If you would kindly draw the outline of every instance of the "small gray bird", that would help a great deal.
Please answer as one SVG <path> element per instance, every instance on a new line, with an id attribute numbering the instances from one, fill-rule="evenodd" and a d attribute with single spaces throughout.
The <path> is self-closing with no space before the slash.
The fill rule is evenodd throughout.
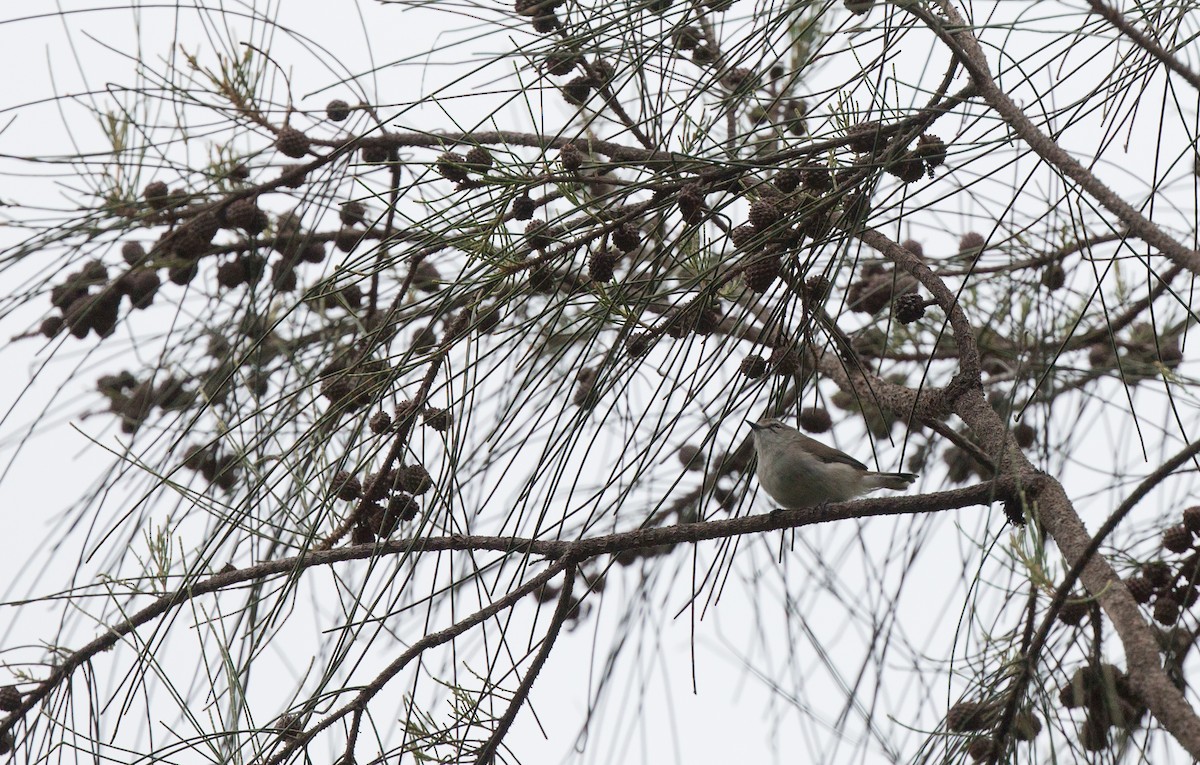
<path id="1" fill-rule="evenodd" d="M 848 455 L 806 436 L 796 429 L 776 419 L 767 418 L 756 422 L 746 421 L 752 429 L 758 459 L 757 474 L 761 487 L 784 509 L 796 509 L 812 507 L 831 502 L 842 502 L 881 488 L 904 490 L 919 476 L 909 473 L 884 473 L 872 471 L 865 465 Z"/>

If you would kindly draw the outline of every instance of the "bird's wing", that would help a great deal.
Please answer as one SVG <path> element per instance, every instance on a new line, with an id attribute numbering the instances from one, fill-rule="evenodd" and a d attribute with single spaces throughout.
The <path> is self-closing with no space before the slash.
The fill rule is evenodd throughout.
<path id="1" fill-rule="evenodd" d="M 830 464 L 845 464 L 869 472 L 870 470 L 867 466 L 844 452 L 828 446 L 814 439 L 804 437 L 810 451 L 820 462 Z"/>

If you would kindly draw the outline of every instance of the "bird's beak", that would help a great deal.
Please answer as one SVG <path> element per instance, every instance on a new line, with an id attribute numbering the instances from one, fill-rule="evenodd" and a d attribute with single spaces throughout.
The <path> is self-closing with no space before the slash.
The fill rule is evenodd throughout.
<path id="1" fill-rule="evenodd" d="M 763 427 L 754 422 L 749 420 L 745 420 L 745 421 L 753 431 L 759 430 Z"/>

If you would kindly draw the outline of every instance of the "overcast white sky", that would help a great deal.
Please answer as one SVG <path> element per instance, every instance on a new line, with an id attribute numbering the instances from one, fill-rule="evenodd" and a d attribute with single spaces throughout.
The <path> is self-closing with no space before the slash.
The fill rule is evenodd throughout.
<path id="1" fill-rule="evenodd" d="M 630 570 L 597 614 L 560 641 L 531 698 L 538 717 L 522 712 L 510 744 L 525 763 L 554 763 L 567 758 L 586 712 L 589 690 L 603 670 L 606 646 L 623 636 L 648 641 L 647 655 L 633 663 L 626 699 L 610 699 L 588 745 L 587 762 L 794 762 L 822 756 L 828 761 L 883 762 L 886 756 L 857 756 L 858 744 L 831 745 L 842 712 L 836 687 L 853 685 L 857 666 L 844 666 L 836 679 L 822 668 L 825 660 L 871 657 L 873 635 L 820 623 L 828 590 L 806 592 L 804 577 L 831 576 L 810 569 L 811 561 L 834 551 L 847 563 L 836 610 L 859 605 L 865 610 L 889 594 L 872 591 L 908 566 L 906 560 L 872 560 L 894 538 L 908 536 L 924 552 L 905 580 L 925 582 L 923 589 L 910 586 L 900 603 L 912 654 L 949 657 L 962 605 L 962 576 L 986 525 L 1006 545 L 997 513 L 975 508 L 920 522 L 879 520 L 870 525 L 881 546 L 856 548 L 857 528 L 804 530 L 780 557 L 780 536 L 745 541 L 725 596 L 703 615 L 686 608 L 693 589 L 691 557 L 678 555 L 649 596 L 660 613 L 680 615 L 627 635 L 621 617 L 639 582 Z M 473 36 L 473 20 L 455 8 L 417 9 L 364 2 L 276 2 L 258 9 L 292 32 L 264 39 L 239 18 L 239 5 L 227 5 L 224 29 L 191 12 L 162 7 L 93 11 L 89 2 L 61 2 L 40 18 L 18 17 L 11 3 L 0 15 L 0 67 L 9 74 L 0 101 L 0 201 L 36 197 L 52 208 L 70 199 L 78 179 L 21 177 L 29 168 L 8 157 L 99 150 L 103 143 L 84 109 L 51 100 L 56 95 L 102 104 L 106 87 L 133 82 L 131 56 L 154 62 L 182 49 L 209 57 L 231 39 L 264 45 L 286 71 L 300 108 L 320 109 L 329 98 L 357 99 L 357 90 L 337 82 L 347 74 L 379 70 L 358 82 L 371 98 L 397 111 L 459 75 L 455 69 L 418 53 Z M 60 528 L 64 512 L 108 463 L 113 434 L 105 415 L 82 416 L 102 405 L 90 389 L 96 375 L 120 368 L 120 358 L 79 352 L 92 339 L 75 346 L 26 387 L 48 354 L 39 340 L 8 344 L 0 386 L 4 459 L 0 464 L 0 514 L 6 525 L 0 540 L 0 581 L 13 582 L 6 599 L 49 593 L 66 586 L 80 556 L 81 536 Z M 19 623 L 0 615 L 0 649 L 32 644 L 53 633 L 61 612 L 52 605 L 36 614 L 24 609 Z M 955 699 L 958 686 L 943 679 L 936 687 L 921 688 L 898 666 L 896 688 L 871 688 L 882 715 L 896 713 L 913 694 Z M 1136 451 L 1128 423 L 1099 420 L 1063 423 L 1094 434 L 1109 459 L 1115 442 Z M 47 308 L 45 298 L 11 312 L 3 331 L 8 338 L 34 325 Z M 16 448 L 26 427 L 52 397 L 59 400 L 43 433 Z M 1093 495 L 1088 459 L 1074 455 L 1078 494 Z M 3 278 L 15 284 L 47 268 L 43 262 L 8 269 Z M 1168 429 L 1169 421 L 1159 401 L 1144 402 L 1149 420 Z M 296 602 L 320 601 L 325 577 L 316 576 Z M 746 603 L 747 592 L 777 593 L 778 604 Z M 916 732 L 895 742 L 909 756 L 923 736 Z M 1174 489 L 1159 507 L 1186 502 L 1186 489 Z M 701 547 L 698 571 L 719 555 L 714 547 Z M 82 383 L 65 382 L 77 361 L 87 370 Z M 123 497 L 108 497 L 105 513 L 128 509 Z M 477 88 L 470 92 L 483 115 L 490 97 Z M 1102 501 L 1087 509 L 1092 526 L 1109 505 Z M 496 34 L 478 46 L 485 54 L 506 41 Z M 264 698 L 260 722 L 277 713 Z M 18 236 L 0 229 L 0 241 L 7 246 Z M 165 666 L 191 659 L 160 655 Z M 803 698 L 787 699 L 787 691 L 804 687 Z M 181 753 L 177 762 L 200 761 L 195 754 Z M 952 243 L 958 232 L 946 231 L 940 241 Z M 827 687 L 830 706 L 817 705 Z M 203 156 L 203 138 L 192 150 Z M 866 459 L 867 448 L 849 450 Z M 443 59 L 462 58 L 458 48 Z"/>

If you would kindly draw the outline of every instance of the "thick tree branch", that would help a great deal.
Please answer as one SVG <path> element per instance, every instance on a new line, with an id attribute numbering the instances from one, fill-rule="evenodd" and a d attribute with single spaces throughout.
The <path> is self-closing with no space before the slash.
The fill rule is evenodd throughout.
<path id="1" fill-rule="evenodd" d="M 855 518 L 932 513 L 983 504 L 1010 497 L 1018 486 L 1012 481 L 999 480 L 959 489 L 916 496 L 878 498 L 715 521 L 681 524 L 623 532 L 571 541 L 507 537 L 458 535 L 428 538 L 412 538 L 308 552 L 297 556 L 213 575 L 163 596 L 122 621 L 109 626 L 103 634 L 65 657 L 50 675 L 22 698 L 21 706 L 0 721 L 0 736 L 4 735 L 33 708 L 91 658 L 117 644 L 124 636 L 196 597 L 275 575 L 292 575 L 307 568 L 392 555 L 404 556 L 437 551 L 492 551 L 582 561 L 602 555 L 666 545 L 676 545 L 795 528 Z"/>
<path id="2" fill-rule="evenodd" d="M 1191 443 L 1146 477 L 1109 517 L 1092 538 L 1087 547 L 1073 564 L 1056 591 L 1042 620 L 1028 647 L 1018 675 L 1012 682 L 1007 697 L 1005 712 L 997 731 L 997 740 L 1003 741 L 1012 723 L 1025 686 L 1034 676 L 1036 665 L 1057 615 L 1070 596 L 1085 567 L 1094 559 L 1103 543 L 1146 495 L 1183 465 L 1200 455 L 1200 440 Z"/>
<path id="3" fill-rule="evenodd" d="M 996 83 L 991 74 L 987 60 L 969 25 L 948 0 L 936 0 L 936 5 L 946 16 L 945 21 L 926 11 L 918 3 L 907 3 L 902 6 L 923 21 L 954 51 L 970 74 L 977 91 L 997 113 L 1039 156 L 1077 183 L 1103 207 L 1113 214 L 1127 226 L 1130 232 L 1157 249 L 1175 263 L 1200 275 L 1200 254 L 1182 245 L 1108 187 L 1056 142 L 1042 132 L 1015 102 Z"/>

